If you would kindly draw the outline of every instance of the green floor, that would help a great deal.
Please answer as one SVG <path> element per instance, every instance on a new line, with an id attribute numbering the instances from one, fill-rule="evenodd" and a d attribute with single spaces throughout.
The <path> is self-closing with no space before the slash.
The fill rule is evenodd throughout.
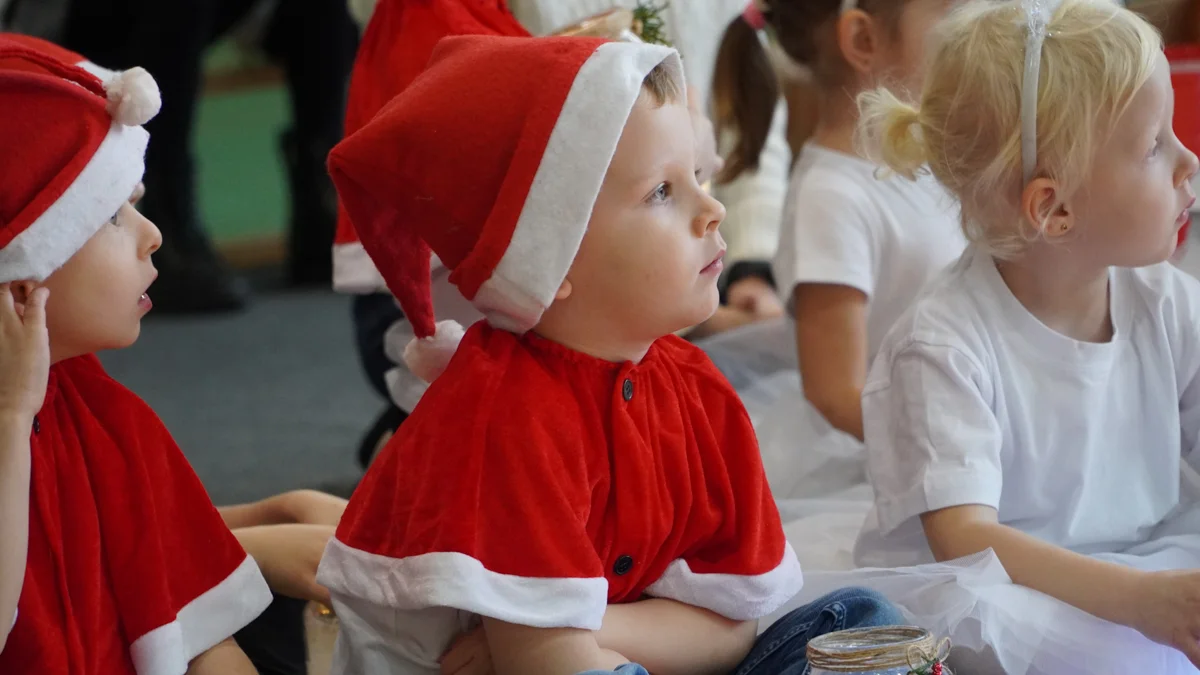
<path id="1" fill-rule="evenodd" d="M 283 232 L 287 214 L 285 177 L 278 149 L 279 136 L 289 123 L 290 116 L 286 91 L 281 85 L 237 92 L 205 95 L 200 106 L 194 146 L 198 164 L 198 188 L 202 212 L 211 235 L 218 243 L 239 239 L 255 239 Z M 230 67 L 240 58 L 232 47 L 222 44 L 212 51 L 208 60 L 209 67 Z"/>

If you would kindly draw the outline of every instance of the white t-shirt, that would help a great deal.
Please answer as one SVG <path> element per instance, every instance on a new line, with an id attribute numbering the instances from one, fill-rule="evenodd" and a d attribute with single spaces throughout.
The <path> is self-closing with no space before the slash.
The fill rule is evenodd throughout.
<path id="1" fill-rule="evenodd" d="M 870 299 L 867 318 L 868 356 L 873 357 L 889 328 L 917 296 L 922 287 L 962 253 L 965 246 L 956 201 L 926 174 L 913 181 L 894 175 L 882 175 L 879 168 L 869 161 L 810 143 L 805 146 L 794 169 L 773 269 L 782 297 L 789 308 L 796 285 L 810 283 L 845 285 L 862 291 Z"/>
<path id="2" fill-rule="evenodd" d="M 915 303 L 888 335 L 869 374 L 863 398 L 869 476 L 875 491 L 875 507 L 858 539 L 854 560 L 859 566 L 898 567 L 934 561 L 918 517 L 923 513 L 960 505 L 979 504 L 998 508 L 1000 522 L 1043 540 L 1085 554 L 1120 552 L 1145 541 L 1180 502 L 1181 458 L 1192 464 L 1200 425 L 1200 282 L 1166 263 L 1141 269 L 1112 269 L 1110 277 L 1110 308 L 1115 334 L 1108 343 L 1081 343 L 1051 330 L 1025 309 L 1002 280 L 991 257 L 972 248 Z"/>
<path id="3" fill-rule="evenodd" d="M 409 370 L 403 358 L 405 349 L 415 337 L 411 323 L 406 316 L 393 323 L 384 336 L 384 353 L 395 366 L 385 374 L 385 379 L 392 402 L 403 411 L 410 413 L 414 410 L 429 385 Z M 438 321 L 451 320 L 458 322 L 464 329 L 484 318 L 471 302 L 465 299 L 456 287 L 449 281 L 450 271 L 433 255 L 431 262 L 431 296 L 435 316 Z"/>

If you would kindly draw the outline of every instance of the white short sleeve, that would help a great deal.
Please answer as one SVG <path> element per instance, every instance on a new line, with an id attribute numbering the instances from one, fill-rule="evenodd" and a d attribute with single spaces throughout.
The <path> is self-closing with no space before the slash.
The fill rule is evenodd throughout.
<path id="1" fill-rule="evenodd" d="M 1200 428 L 1200 363 L 1194 363 L 1190 370 L 1190 376 L 1184 384 L 1180 397 L 1181 449 L 1184 460 L 1195 470 L 1200 471 Z"/>
<path id="2" fill-rule="evenodd" d="M 1200 472 L 1200 288 L 1195 279 L 1178 272 L 1171 280 L 1176 282 L 1167 286 L 1167 301 L 1169 305 L 1171 341 L 1178 389 L 1180 393 L 1179 409 L 1181 432 L 1181 452 L 1184 460 Z"/>
<path id="3" fill-rule="evenodd" d="M 398 675 L 436 675 L 440 672 L 439 661 L 456 636 L 470 629 L 477 619 L 469 613 L 444 607 L 437 607 L 414 610 L 402 610 L 376 605 L 362 599 L 347 597 L 335 592 L 331 596 L 340 627 L 330 670 L 331 675 L 364 675 L 378 673 Z"/>
<path id="4" fill-rule="evenodd" d="M 795 192 L 790 196 L 773 270 L 780 289 L 787 301 L 796 286 L 805 283 L 833 284 L 853 287 L 871 297 L 875 288 L 876 228 L 881 218 L 862 189 L 850 184 L 837 184 L 823 173 L 818 176 L 806 176 L 801 178 Z"/>
<path id="5" fill-rule="evenodd" d="M 910 519 L 933 510 L 971 504 L 999 507 L 1002 485 L 1001 430 L 988 404 L 991 382 L 977 362 L 958 349 L 914 342 L 890 354 L 881 354 L 863 395 L 863 412 L 870 478 L 875 491 L 880 530 L 886 535 Z"/>

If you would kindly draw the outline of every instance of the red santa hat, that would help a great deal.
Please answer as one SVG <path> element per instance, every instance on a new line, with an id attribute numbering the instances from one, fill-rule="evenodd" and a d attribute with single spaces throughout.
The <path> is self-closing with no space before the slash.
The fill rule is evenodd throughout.
<path id="1" fill-rule="evenodd" d="M 554 298 L 579 248 L 596 198 L 629 115 L 640 94 L 645 76 L 661 64 L 674 76 L 684 92 L 683 69 L 676 51 L 662 46 L 584 38 L 515 38 L 475 36 L 446 38 L 439 44 L 428 70 L 368 124 L 334 148 L 328 161 L 332 178 L 364 246 L 409 319 L 417 339 L 405 353 L 412 372 L 428 380 L 436 377 L 452 355 L 460 331 L 446 322 L 435 325 L 430 294 L 430 249 L 451 272 L 450 279 L 494 327 L 521 333 L 533 327 Z"/>
<path id="2" fill-rule="evenodd" d="M 148 134 L 141 126 L 157 113 L 162 102 L 155 81 L 141 67 L 119 73 L 97 67 L 73 53 L 35 38 L 0 34 L 0 152 L 6 169 L 0 181 L 0 283 L 28 279 L 42 281 L 67 261 L 116 213 L 142 179 Z"/>
<path id="3" fill-rule="evenodd" d="M 345 121 L 345 135 L 349 136 L 365 125 L 394 97 L 405 89 L 426 67 L 437 43 L 444 37 L 456 35 L 481 35 L 530 36 L 508 9 L 504 0 L 379 0 L 358 50 L 350 83 Z M 351 293 L 364 293 L 382 290 L 385 284 L 377 269 L 365 251 L 344 208 L 339 205 L 338 221 L 333 250 L 334 286 L 336 290 Z"/>
<path id="4" fill-rule="evenodd" d="M 79 54 L 48 41 L 35 37 L 13 33 L 1 33 L 0 38 L 0 43 L 22 46 L 32 50 L 40 52 L 63 63 L 78 66 L 105 82 L 120 73 L 116 71 L 102 67 L 88 60 Z"/>

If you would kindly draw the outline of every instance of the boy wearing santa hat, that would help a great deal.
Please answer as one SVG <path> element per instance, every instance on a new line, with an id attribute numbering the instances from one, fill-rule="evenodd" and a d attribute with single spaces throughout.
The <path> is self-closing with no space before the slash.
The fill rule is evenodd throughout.
<path id="1" fill-rule="evenodd" d="M 114 73 L 96 68 L 71 53 L 54 54 L 22 40 L 0 36 L 0 153 L 6 169 L 0 184 L 0 542 L 0 671 L 6 674 L 119 675 L 247 674 L 255 671 L 230 637 L 263 610 L 271 596 L 259 569 L 227 528 L 168 432 L 146 404 L 106 375 L 94 352 L 132 345 L 151 302 L 145 292 L 156 275 L 150 257 L 162 241 L 157 228 L 136 212 L 148 136 L 141 126 L 157 112 L 160 102 L 156 84 L 143 69 Z"/>
<path id="2" fill-rule="evenodd" d="M 317 581 L 329 588 L 341 623 L 334 673 L 426 674 L 463 661 L 454 649 L 438 664 L 453 638 L 472 633 L 498 674 L 568 675 L 599 668 L 680 672 L 777 673 L 804 665 L 804 643 L 819 632 L 896 621 L 895 611 L 876 595 L 852 590 L 793 612 L 755 642 L 757 620 L 779 610 L 802 586 L 799 564 L 785 537 L 761 467 L 751 423 L 731 387 L 698 349 L 672 335 L 715 311 L 724 244 L 717 230 L 725 211 L 698 184 L 696 150 L 679 57 L 671 48 L 589 38 L 448 37 L 439 44 L 428 69 L 373 119 L 331 152 L 330 169 L 346 212 L 417 335 L 406 356 L 412 370 L 432 380 L 430 389 L 361 482 L 322 561 Z M 486 319 L 468 329 L 434 321 L 429 289 L 431 252 L 450 272 L 450 280 Z"/>
<path id="3" fill-rule="evenodd" d="M 348 100 L 345 128 L 347 137 L 362 127 L 424 70 L 438 41 L 451 35 L 482 35 L 531 36 L 509 9 L 506 0 L 381 0 L 367 26 L 355 61 Z M 375 266 L 364 249 L 344 209 L 340 208 L 336 239 L 333 249 L 335 290 L 354 294 L 353 314 L 359 354 L 370 383 L 389 401 L 389 406 L 362 440 L 358 456 L 365 469 L 381 443 L 412 411 L 429 385 L 409 370 L 402 357 L 403 348 L 413 337 L 412 326 L 403 316 Z M 467 325 L 482 319 L 477 309 L 464 299 L 448 278 L 451 272 L 435 259 L 432 266 L 431 292 L 436 316 Z M 722 161 L 716 152 L 712 123 L 701 111 L 695 87 L 688 85 L 688 101 L 697 140 L 704 148 L 698 161 L 703 171 L 702 184 L 720 170 Z M 586 29 L 593 36 L 638 40 L 622 22 L 631 21 L 632 11 L 614 10 L 565 30 L 571 34 Z"/>

